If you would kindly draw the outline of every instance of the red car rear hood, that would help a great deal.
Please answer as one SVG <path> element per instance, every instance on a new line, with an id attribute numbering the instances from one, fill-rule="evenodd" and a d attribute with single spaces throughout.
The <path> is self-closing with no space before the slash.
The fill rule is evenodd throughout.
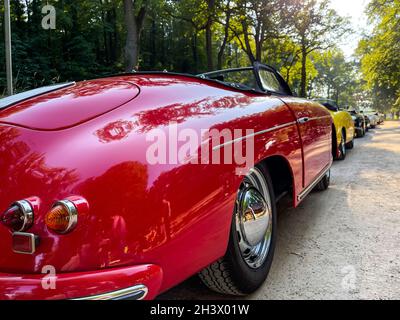
<path id="1" fill-rule="evenodd" d="M 120 81 L 112 79 L 103 79 L 77 83 L 73 86 L 38 96 L 11 106 L 0 112 L 0 123 L 4 123 L 38 130 L 58 130 L 72 127 L 97 117 L 115 109 L 123 105 L 137 97 L 140 91 L 138 87 L 134 84 L 126 81 Z"/>

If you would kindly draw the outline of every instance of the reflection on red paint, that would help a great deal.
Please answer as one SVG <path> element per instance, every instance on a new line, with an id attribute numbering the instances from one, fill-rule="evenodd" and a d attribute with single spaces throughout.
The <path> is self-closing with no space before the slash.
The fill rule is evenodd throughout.
<path id="1" fill-rule="evenodd" d="M 235 174 L 236 165 L 196 165 L 192 164 L 150 165 L 146 162 L 147 132 L 157 128 L 167 132 L 170 122 L 177 122 L 179 129 L 190 128 L 196 131 L 216 129 L 242 130 L 251 129 L 257 132 L 296 120 L 285 102 L 275 97 L 242 92 L 194 78 L 165 75 L 128 75 L 97 82 L 79 84 L 75 87 L 22 103 L 0 113 L 0 212 L 4 211 L 16 200 L 36 197 L 41 200 L 30 232 L 40 237 L 41 243 L 34 255 L 15 255 L 12 250 L 12 238 L 9 230 L 0 225 L 0 273 L 39 275 L 44 265 L 53 265 L 58 273 L 86 274 L 117 268 L 124 268 L 151 263 L 162 268 L 157 274 L 156 294 L 175 285 L 224 255 L 227 245 L 236 193 L 242 179 Z M 293 124 L 282 129 L 258 135 L 255 141 L 256 163 L 270 156 L 280 156 L 290 164 L 294 179 L 294 196 L 303 191 L 303 169 L 301 143 L 297 125 Z M 55 202 L 72 196 L 82 196 L 90 205 L 89 213 L 81 216 L 75 231 L 67 235 L 55 235 L 45 227 L 45 216 Z M 0 275 L 0 292 L 16 298 L 26 298 L 41 294 L 35 282 L 20 276 L 18 281 Z M 77 288 L 68 287 L 51 298 L 73 296 L 84 287 L 69 279 Z M 121 284 L 120 279 L 110 278 L 107 288 Z M 312 163 L 327 164 L 316 155 Z M 56 119 L 49 123 L 47 117 L 51 114 Z M 67 130 L 52 130 L 68 125 Z M 51 131 L 33 130 L 25 127 L 45 129 Z M 317 131 L 314 138 L 324 133 Z"/>

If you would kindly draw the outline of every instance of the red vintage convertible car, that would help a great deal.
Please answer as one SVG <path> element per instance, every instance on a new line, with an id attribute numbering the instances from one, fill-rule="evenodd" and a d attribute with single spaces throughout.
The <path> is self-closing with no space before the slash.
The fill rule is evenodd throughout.
<path id="1" fill-rule="evenodd" d="M 0 299 L 152 299 L 196 273 L 212 289 L 226 294 L 243 295 L 253 292 L 265 281 L 272 262 L 276 240 L 276 202 L 285 194 L 293 194 L 293 205 L 297 206 L 315 187 L 321 190 L 328 188 L 332 161 L 332 119 L 328 111 L 317 103 L 293 97 L 289 87 L 272 67 L 256 64 L 249 68 L 226 70 L 195 76 L 166 73 L 136 73 L 77 83 L 71 83 L 43 88 L 0 100 L 0 209 L 3 213 L 0 218 Z M 253 151 L 253 166 L 228 160 L 231 152 L 245 152 L 248 147 Z M 217 152 L 226 160 L 217 164 L 203 159 L 204 153 L 199 151 L 207 150 L 214 156 Z M 205 132 L 225 132 L 216 145 L 204 146 L 210 139 Z M 185 137 L 197 135 L 196 148 L 184 148 Z M 154 143 L 164 135 L 165 140 L 154 154 Z M 245 134 L 225 138 L 232 132 Z M 173 153 L 179 147 L 180 157 Z"/>

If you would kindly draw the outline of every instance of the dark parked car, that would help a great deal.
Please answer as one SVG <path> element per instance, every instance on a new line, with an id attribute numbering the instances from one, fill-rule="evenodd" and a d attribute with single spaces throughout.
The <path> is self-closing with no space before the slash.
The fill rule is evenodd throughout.
<path id="1" fill-rule="evenodd" d="M 365 119 L 364 115 L 357 111 L 353 109 L 350 109 L 349 112 L 351 115 L 355 125 L 355 136 L 359 138 L 364 137 L 367 131 L 366 119 Z"/>
<path id="2" fill-rule="evenodd" d="M 369 117 L 362 111 L 360 111 L 360 113 L 364 118 L 365 119 L 366 131 L 367 133 L 371 128 L 371 123 Z"/>

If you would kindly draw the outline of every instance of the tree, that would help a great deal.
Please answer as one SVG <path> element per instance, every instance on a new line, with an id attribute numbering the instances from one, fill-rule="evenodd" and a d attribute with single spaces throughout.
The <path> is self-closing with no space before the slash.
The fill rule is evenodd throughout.
<path id="1" fill-rule="evenodd" d="M 367 11 L 370 21 L 374 26 L 372 33 L 364 37 L 360 42 L 357 52 L 361 62 L 361 68 L 365 84 L 365 88 L 371 92 L 373 105 L 377 110 L 385 111 L 400 112 L 400 21 L 400 1 L 396 0 L 373 0 L 369 5 Z"/>
<path id="2" fill-rule="evenodd" d="M 306 55 L 302 55 L 303 48 L 294 24 L 302 22 L 300 12 L 313 17 L 320 13 L 319 5 L 306 7 L 311 1 L 299 0 L 131 0 L 66 0 L 49 2 L 55 6 L 57 14 L 56 30 L 44 30 L 41 25 L 42 16 L 41 7 L 48 4 L 47 0 L 10 0 L 12 9 L 13 51 L 15 82 L 18 92 L 48 84 L 73 80 L 77 81 L 125 71 L 129 72 L 138 67 L 143 70 L 164 70 L 196 74 L 218 68 L 247 66 L 257 60 L 275 67 L 280 70 L 291 86 L 297 89 L 305 82 L 309 84 L 306 88 L 310 96 L 318 89 L 317 53 L 323 52 L 328 43 L 323 39 L 334 38 L 331 27 L 322 35 L 317 33 L 328 18 L 324 17 L 308 26 L 303 33 L 307 43 Z M 0 63 L 0 96 L 5 88 L 5 65 Z M 0 32 L 0 59 L 4 61 L 4 33 Z M 0 0 L 0 25 L 3 18 L 2 12 L 4 3 Z M 369 78 L 365 76 L 366 84 L 377 83 Z M 306 81 L 302 77 L 302 68 L 305 69 Z M 319 42 L 315 43 L 315 34 Z M 307 11 L 314 10 L 316 14 Z"/>
<path id="3" fill-rule="evenodd" d="M 139 69 L 138 68 L 140 37 L 143 28 L 143 24 L 146 16 L 147 10 L 148 0 L 124 0 L 124 13 L 126 29 L 127 32 L 125 50 L 125 71 L 130 72 L 135 69 Z"/>
<path id="4" fill-rule="evenodd" d="M 361 90 L 360 80 L 358 74 L 358 65 L 353 61 L 346 61 L 343 52 L 340 50 L 335 48 L 327 51 L 317 51 L 313 52 L 312 56 L 318 75 L 315 80 L 315 90 L 314 94 L 328 98 L 336 101 L 337 105 L 344 107 L 346 106 L 359 107 L 361 102 L 357 99 L 357 95 Z"/>
<path id="5" fill-rule="evenodd" d="M 293 24 L 292 33 L 294 41 L 301 47 L 301 63 L 302 61 L 300 95 L 306 98 L 307 88 L 307 56 L 316 50 L 325 50 L 335 45 L 338 40 L 349 30 L 347 20 L 337 15 L 336 11 L 329 7 L 329 0 L 324 0 L 320 1 L 314 0 L 306 0 L 299 2 L 295 1 L 292 7 L 293 16 Z"/>
<path id="6" fill-rule="evenodd" d="M 223 22 L 218 21 L 223 27 L 224 32 L 223 37 L 220 48 L 218 52 L 218 59 L 217 61 L 218 69 L 222 69 L 223 67 L 223 61 L 225 50 L 227 45 L 232 39 L 230 30 L 231 26 L 231 20 L 234 8 L 231 6 L 232 2 L 232 0 L 227 0 L 226 2 L 222 1 L 218 10 L 224 13 L 225 18 Z"/>
<path id="7" fill-rule="evenodd" d="M 239 44 L 242 49 L 247 55 L 251 63 L 258 61 L 262 61 L 262 55 L 265 41 L 269 39 L 280 38 L 281 28 L 284 23 L 282 19 L 284 10 L 287 2 L 280 0 L 272 0 L 268 1 L 260 0 L 237 0 L 234 23 L 232 25 L 231 29 L 234 33 Z"/>
<path id="8" fill-rule="evenodd" d="M 214 70 L 214 57 L 213 53 L 214 25 L 217 18 L 217 10 L 220 6 L 217 6 L 218 1 L 212 0 L 188 0 L 184 1 L 167 1 L 169 8 L 167 8 L 167 13 L 172 17 L 190 23 L 197 34 L 204 31 L 205 41 L 205 52 L 207 60 L 207 70 L 210 71 Z"/>

